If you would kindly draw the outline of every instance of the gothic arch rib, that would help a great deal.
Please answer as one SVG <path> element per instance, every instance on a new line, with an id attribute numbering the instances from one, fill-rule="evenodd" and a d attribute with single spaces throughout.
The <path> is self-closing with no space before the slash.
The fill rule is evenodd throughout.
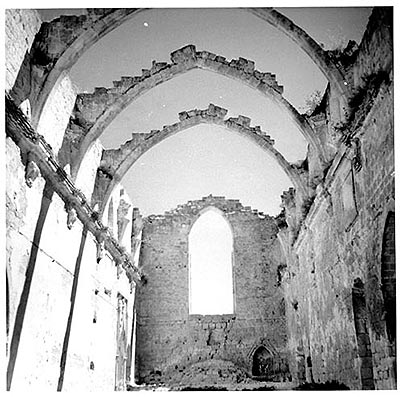
<path id="1" fill-rule="evenodd" d="M 80 17 L 72 16 L 63 16 L 47 23 L 43 23 L 41 28 L 33 45 L 31 78 L 35 83 L 31 89 L 31 92 L 26 94 L 34 105 L 32 111 L 32 123 L 35 127 L 40 119 L 42 112 L 50 94 L 60 77 L 76 63 L 82 54 L 104 36 L 137 14 L 147 9 L 145 8 L 139 9 L 135 8 L 127 9 L 88 9 L 88 15 Z M 49 40 L 49 35 L 56 38 L 54 47 L 45 43 Z M 65 39 L 62 43 L 57 38 L 61 33 Z M 68 28 L 71 23 L 75 29 Z"/>
<path id="2" fill-rule="evenodd" d="M 196 68 L 214 72 L 239 81 L 273 100 L 279 106 L 288 113 L 290 117 L 306 140 L 313 147 L 322 161 L 326 159 L 325 149 L 318 137 L 308 122 L 282 95 L 283 87 L 279 86 L 273 74 L 260 72 L 254 69 L 254 62 L 241 58 L 227 62 L 225 58 L 206 51 L 196 51 L 195 45 L 188 45 L 172 53 L 170 64 L 153 62 L 150 70 L 143 70 L 142 76 L 136 77 L 124 77 L 119 81 L 114 82 L 114 87 L 109 89 L 100 88 L 91 94 L 80 94 L 77 99 L 75 110 L 68 129 L 74 142 L 73 148 L 74 152 L 73 159 L 71 166 L 72 178 L 76 177 L 79 168 L 85 154 L 93 142 L 98 139 L 104 130 L 115 118 L 121 112 L 131 103 L 140 96 L 156 86 L 173 78 Z M 96 106 L 95 111 L 93 106 L 94 102 Z M 67 135 L 65 139 L 69 139 Z"/>
<path id="3" fill-rule="evenodd" d="M 163 130 L 156 130 L 149 133 L 133 134 L 131 139 L 117 149 L 105 150 L 103 154 L 99 172 L 97 176 L 92 205 L 99 204 L 101 215 L 104 210 L 106 204 L 114 189 L 132 166 L 143 154 L 159 143 L 169 137 L 192 127 L 202 124 L 208 124 L 221 126 L 231 131 L 238 133 L 244 137 L 249 139 L 263 149 L 276 161 L 292 182 L 298 193 L 303 197 L 308 197 L 308 191 L 306 183 L 296 168 L 293 168 L 280 152 L 274 148 L 274 141 L 258 127 L 251 127 L 249 118 L 242 116 L 226 119 L 227 110 L 217 106 L 210 104 L 207 110 L 192 110 L 179 113 L 179 122 L 169 126 L 164 126 Z M 102 175 L 107 176 L 101 181 Z"/>
<path id="4" fill-rule="evenodd" d="M 98 11 L 88 10 L 89 16 L 75 22 L 75 32 L 60 49 L 60 42 L 57 43 L 57 51 L 51 54 L 51 49 L 46 44 L 47 36 L 39 34 L 33 45 L 32 64 L 31 68 L 33 75 L 31 76 L 32 84 L 31 94 L 24 93 L 34 105 L 32 116 L 33 125 L 37 125 L 46 102 L 50 93 L 63 72 L 68 71 L 76 62 L 83 53 L 100 39 L 120 25 L 140 12 L 148 9 L 98 9 Z M 343 78 L 338 68 L 331 61 L 323 49 L 304 31 L 283 15 L 271 8 L 250 8 L 244 9 L 267 22 L 284 33 L 303 49 L 324 74 L 334 89 L 341 93 L 345 93 L 346 89 Z M 52 21 L 46 25 L 45 31 L 54 28 L 55 30 L 60 29 L 75 17 L 64 17 L 58 22 Z M 87 26 L 88 21 L 93 23 Z"/>
<path id="5" fill-rule="evenodd" d="M 247 10 L 254 15 L 269 23 L 287 36 L 299 46 L 311 59 L 321 71 L 329 82 L 333 90 L 336 90 L 339 94 L 345 98 L 348 96 L 348 88 L 344 79 L 344 77 L 337 66 L 331 60 L 327 52 L 325 52 L 317 42 L 302 29 L 285 16 L 272 8 L 248 8 Z"/>

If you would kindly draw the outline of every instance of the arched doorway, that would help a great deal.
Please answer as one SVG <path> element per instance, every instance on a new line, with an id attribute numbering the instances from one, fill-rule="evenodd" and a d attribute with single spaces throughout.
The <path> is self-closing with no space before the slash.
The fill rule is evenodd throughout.
<path id="1" fill-rule="evenodd" d="M 388 354 L 392 361 L 390 375 L 396 385 L 396 371 L 397 366 L 396 359 L 396 268 L 395 245 L 395 213 L 391 210 L 387 216 L 383 236 L 381 262 L 381 286 L 384 304 L 384 319 L 386 327 L 386 331 L 388 340 Z"/>
<path id="2" fill-rule="evenodd" d="M 273 373 L 273 357 L 269 351 L 263 346 L 259 346 L 255 351 L 253 355 L 252 372 L 253 377 L 262 377 L 264 378 L 271 377 Z"/>
<path id="3" fill-rule="evenodd" d="M 219 314 L 230 314 L 234 312 L 233 282 L 232 271 L 233 247 L 233 236 L 230 225 L 218 209 L 211 207 L 204 211 L 193 225 L 189 235 L 189 314 L 200 314 L 204 315 Z"/>
<path id="4" fill-rule="evenodd" d="M 363 390 L 373 390 L 374 388 L 372 357 L 369 333 L 367 322 L 367 310 L 366 305 L 364 283 L 358 278 L 354 281 L 354 285 L 352 291 L 352 298 L 355 328 L 358 348 L 358 355 L 360 359 L 360 371 L 362 387 Z"/>
<path id="5" fill-rule="evenodd" d="M 386 221 L 383 237 L 381 263 L 381 281 L 385 312 L 385 318 L 387 334 L 389 342 L 395 344 L 396 338 L 396 291 L 395 246 L 395 216 L 394 212 L 389 212 Z"/>

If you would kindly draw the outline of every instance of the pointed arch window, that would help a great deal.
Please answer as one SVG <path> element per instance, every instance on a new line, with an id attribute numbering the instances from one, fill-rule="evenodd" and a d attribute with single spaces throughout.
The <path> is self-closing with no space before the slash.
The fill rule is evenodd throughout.
<path id="1" fill-rule="evenodd" d="M 231 226 L 219 210 L 212 206 L 204 211 L 194 224 L 189 235 L 189 314 L 199 314 L 203 315 L 222 314 L 232 314 L 234 311 L 234 299 L 232 267 L 233 263 L 233 235 Z"/>

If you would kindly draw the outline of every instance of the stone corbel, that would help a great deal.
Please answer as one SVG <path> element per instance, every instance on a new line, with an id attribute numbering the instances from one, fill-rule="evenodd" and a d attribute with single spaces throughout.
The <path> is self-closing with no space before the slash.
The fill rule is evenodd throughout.
<path id="1" fill-rule="evenodd" d="M 34 181 L 40 176 L 40 172 L 39 168 L 33 158 L 33 156 L 30 151 L 27 156 L 27 160 L 25 170 L 25 180 L 28 187 L 31 188 L 33 184 Z"/>
<path id="2" fill-rule="evenodd" d="M 361 145 L 359 138 L 355 138 L 351 141 L 350 146 L 350 153 L 349 153 L 351 160 L 352 165 L 355 171 L 358 172 L 361 170 L 362 166 Z"/>
<path id="3" fill-rule="evenodd" d="M 105 239 L 103 235 L 101 234 L 100 234 L 97 239 L 96 246 L 96 259 L 98 264 L 101 260 L 102 260 L 104 256 L 105 244 Z"/>
<path id="4" fill-rule="evenodd" d="M 132 278 L 130 281 L 129 279 L 130 289 L 130 294 L 132 294 L 135 290 L 135 286 L 136 284 Z"/>
<path id="5" fill-rule="evenodd" d="M 121 260 L 117 260 L 116 262 L 117 272 L 117 279 L 119 279 L 124 270 L 123 267 Z"/>
<path id="6" fill-rule="evenodd" d="M 68 201 L 66 204 L 65 202 L 65 209 L 67 212 L 67 227 L 70 231 L 77 219 L 77 213 L 76 211 Z"/>

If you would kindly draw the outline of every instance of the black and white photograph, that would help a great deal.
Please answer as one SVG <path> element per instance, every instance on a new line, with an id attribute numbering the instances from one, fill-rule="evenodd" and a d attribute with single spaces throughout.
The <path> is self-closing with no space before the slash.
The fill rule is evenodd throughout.
<path id="1" fill-rule="evenodd" d="M 397 391 L 396 337 L 395 124 L 394 29 L 400 18 L 395 4 L 374 2 L 272 2 L 264 1 L 172 2 L 134 1 L 6 2 L 3 10 L 5 98 L 4 103 L 5 135 L 0 178 L 4 187 L 1 217 L 5 271 L 2 276 L 5 337 L 4 391 L 19 393 L 154 392 L 235 391 Z"/>

